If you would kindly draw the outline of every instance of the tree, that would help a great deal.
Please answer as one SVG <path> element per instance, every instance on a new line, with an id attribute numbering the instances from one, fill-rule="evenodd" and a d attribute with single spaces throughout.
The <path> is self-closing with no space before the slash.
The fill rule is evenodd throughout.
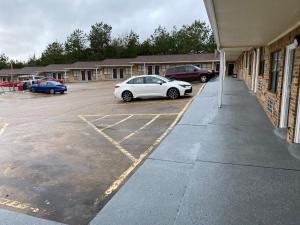
<path id="1" fill-rule="evenodd" d="M 0 54 L 0 69 L 3 69 L 8 67 L 8 63 L 9 59 L 5 54 Z"/>
<path id="2" fill-rule="evenodd" d="M 139 50 L 138 55 L 152 55 L 153 53 L 153 47 L 151 43 L 151 40 L 149 39 L 147 39 L 141 43 L 139 47 Z"/>
<path id="3" fill-rule="evenodd" d="M 65 43 L 65 51 L 68 58 L 68 61 L 73 62 L 73 61 L 84 60 L 86 59 L 85 51 L 86 49 L 87 35 L 82 30 L 78 29 L 77 29 L 73 31 L 73 32 L 69 37 L 68 35 L 67 40 Z"/>
<path id="4" fill-rule="evenodd" d="M 43 65 L 56 64 L 65 63 L 64 50 L 63 44 L 57 41 L 55 41 L 47 46 L 45 50 L 42 54 L 41 59 L 41 64 Z"/>
<path id="5" fill-rule="evenodd" d="M 101 58 L 104 56 L 105 50 L 110 44 L 111 40 L 111 34 L 112 28 L 110 25 L 102 23 L 97 23 L 91 26 L 91 30 L 88 36 L 88 38 L 90 42 L 90 47 L 92 51 L 95 55 L 95 58 Z"/>
<path id="6" fill-rule="evenodd" d="M 183 54 L 190 53 L 202 53 L 213 52 L 216 46 L 215 45 L 213 38 L 212 33 L 210 29 L 204 22 L 196 21 L 190 25 L 184 25 L 178 32 L 174 33 L 174 38 L 176 43 L 176 47 L 178 52 Z"/>
<path id="7" fill-rule="evenodd" d="M 151 39 L 153 46 L 153 50 L 155 54 L 171 54 L 172 52 L 173 41 L 173 37 L 170 34 L 166 29 L 165 27 L 160 26 L 156 29 L 155 30 L 153 35 L 151 35 Z"/>
<path id="8" fill-rule="evenodd" d="M 125 57 L 130 58 L 136 57 L 138 54 L 139 42 L 139 38 L 138 34 L 131 30 L 131 32 L 124 37 L 122 43 L 123 41 L 124 46 L 124 50 L 122 54 L 121 53 L 121 57 Z"/>

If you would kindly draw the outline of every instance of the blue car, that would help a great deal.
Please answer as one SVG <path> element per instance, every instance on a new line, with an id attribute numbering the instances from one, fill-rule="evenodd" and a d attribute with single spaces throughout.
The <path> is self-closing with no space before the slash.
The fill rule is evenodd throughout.
<path id="1" fill-rule="evenodd" d="M 32 92 L 40 92 L 52 94 L 58 93 L 56 92 L 63 94 L 66 90 L 67 92 L 67 87 L 64 85 L 58 82 L 52 81 L 46 81 L 48 82 L 44 82 L 37 84 L 35 84 L 31 85 L 30 90 Z"/>

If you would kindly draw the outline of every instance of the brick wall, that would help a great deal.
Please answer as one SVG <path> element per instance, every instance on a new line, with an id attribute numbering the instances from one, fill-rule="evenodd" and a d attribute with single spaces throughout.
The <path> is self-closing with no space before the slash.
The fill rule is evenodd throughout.
<path id="1" fill-rule="evenodd" d="M 257 90 L 256 95 L 271 121 L 275 127 L 279 127 L 280 117 L 280 111 L 282 94 L 283 82 L 283 78 L 285 62 L 285 58 L 286 46 L 290 44 L 294 41 L 294 37 L 298 34 L 300 34 L 300 26 L 277 41 L 268 46 L 264 46 L 265 55 L 264 59 L 265 61 L 264 70 L 264 74 L 258 76 L 257 83 Z M 300 46 L 295 51 L 295 55 L 294 64 L 291 83 L 291 91 L 289 108 L 288 123 L 288 135 L 287 139 L 290 143 L 293 141 L 295 128 L 297 107 L 298 98 L 299 82 L 300 60 Z M 272 92 L 269 90 L 271 71 L 271 54 L 276 51 L 280 51 L 280 66 L 277 83 L 277 87 L 276 92 Z M 249 89 L 251 89 L 251 81 L 252 77 L 249 73 L 249 62 L 247 70 L 241 66 L 238 69 L 238 73 L 243 74 L 243 70 L 246 70 L 246 75 L 245 82 Z M 243 55 L 237 59 L 236 64 L 242 65 Z M 253 51 L 252 49 L 248 54 Z M 243 78 L 243 75 L 239 76 Z"/>

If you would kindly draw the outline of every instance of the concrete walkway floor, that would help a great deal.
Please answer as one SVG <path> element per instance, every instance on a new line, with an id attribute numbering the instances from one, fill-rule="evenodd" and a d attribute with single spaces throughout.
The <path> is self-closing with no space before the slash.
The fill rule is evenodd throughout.
<path id="1" fill-rule="evenodd" d="M 163 142 L 102 210 L 90 224 L 95 225 L 193 225 L 280 225 L 292 225 L 300 224 L 300 161 L 296 158 L 300 151 L 299 145 L 288 145 L 285 140 L 279 138 L 274 132 L 274 128 L 256 98 L 249 93 L 243 82 L 232 78 L 227 78 L 225 83 L 224 100 L 224 105 L 222 109 L 217 109 L 217 99 L 218 81 L 212 81 L 207 84 L 200 96 L 196 98 L 181 121 Z"/>

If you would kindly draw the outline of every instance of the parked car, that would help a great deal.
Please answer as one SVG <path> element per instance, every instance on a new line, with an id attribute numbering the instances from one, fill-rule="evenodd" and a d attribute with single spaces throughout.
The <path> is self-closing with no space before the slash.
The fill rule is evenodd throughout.
<path id="1" fill-rule="evenodd" d="M 67 91 L 67 87 L 64 85 L 58 82 L 51 81 L 47 81 L 42 83 L 36 84 L 31 85 L 30 90 L 32 92 L 41 92 L 45 93 L 54 94 L 58 92 L 62 94 Z"/>
<path id="2" fill-rule="evenodd" d="M 34 84 L 38 83 L 43 79 L 45 78 L 43 76 L 29 75 L 21 75 L 23 76 L 19 76 L 18 78 L 20 82 L 29 82 L 30 84 Z"/>
<path id="3" fill-rule="evenodd" d="M 138 76 L 130 78 L 123 82 L 116 85 L 114 94 L 116 98 L 121 99 L 126 102 L 132 101 L 134 98 L 145 97 L 168 97 L 171 99 L 176 99 L 182 96 L 192 93 L 192 86 L 190 83 L 182 81 L 171 80 L 165 77 L 157 75 L 141 75 L 143 76 Z"/>
<path id="4" fill-rule="evenodd" d="M 187 65 L 185 66 L 179 66 L 168 68 L 166 72 L 165 77 L 172 79 L 188 81 L 196 80 L 200 80 L 200 82 L 204 83 L 209 81 L 214 75 L 214 74 L 212 71 L 208 70 L 203 70 L 196 66 L 192 65 Z"/>

